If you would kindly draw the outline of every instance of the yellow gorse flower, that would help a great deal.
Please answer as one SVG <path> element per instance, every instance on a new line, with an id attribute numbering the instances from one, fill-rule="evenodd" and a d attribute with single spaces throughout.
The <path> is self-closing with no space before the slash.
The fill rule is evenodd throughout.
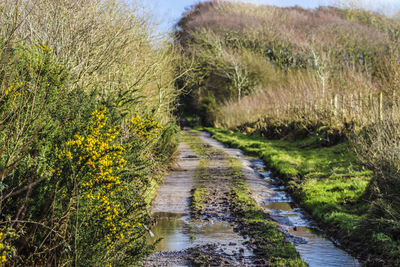
<path id="1" fill-rule="evenodd" d="M 117 172 L 126 166 L 126 160 L 122 157 L 125 150 L 123 146 L 114 143 L 119 135 L 118 127 L 106 128 L 107 122 L 106 109 L 102 110 L 95 110 L 92 115 L 88 132 L 85 136 L 79 135 L 75 135 L 73 139 L 69 140 L 65 143 L 64 149 L 59 150 L 59 159 L 66 159 L 78 165 L 87 174 L 81 184 L 82 189 L 86 192 L 84 195 L 88 202 L 92 210 L 96 211 L 99 217 L 103 219 L 104 225 L 106 229 L 106 239 L 110 241 L 124 237 L 123 231 L 126 231 L 127 225 L 133 229 L 135 225 L 128 224 L 123 216 L 124 213 L 119 204 L 115 203 L 112 197 L 119 191 L 125 188 L 119 177 Z"/>
<path id="2" fill-rule="evenodd" d="M 43 51 L 46 52 L 51 52 L 49 51 L 53 50 L 46 45 L 38 43 L 38 44 L 35 45 Z"/>
<path id="3" fill-rule="evenodd" d="M 3 243 L 3 239 L 4 233 L 0 232 L 0 267 L 1 265 L 1 264 L 7 262 L 7 258 L 6 253 L 7 255 L 7 249 L 10 249 L 6 246 L 7 245 Z"/>
<path id="4" fill-rule="evenodd" d="M 10 104 L 12 108 L 13 107 L 15 106 L 17 98 L 22 95 L 20 88 L 22 87 L 23 83 L 24 82 L 13 82 L 9 87 L 9 88 L 4 91 L 3 94 L 6 98 L 7 99 L 11 100 Z"/>
<path id="5" fill-rule="evenodd" d="M 130 119 L 125 122 L 130 130 L 131 134 L 133 134 L 139 143 L 140 144 L 144 145 L 150 143 L 154 141 L 156 136 L 157 136 L 162 128 L 153 118 L 149 118 L 145 119 L 141 118 L 138 114 L 137 114 Z"/>

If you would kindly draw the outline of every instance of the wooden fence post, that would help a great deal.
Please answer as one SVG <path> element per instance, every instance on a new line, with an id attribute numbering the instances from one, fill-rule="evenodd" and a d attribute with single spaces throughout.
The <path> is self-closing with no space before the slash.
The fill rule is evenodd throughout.
<path id="1" fill-rule="evenodd" d="M 378 111 L 379 119 L 382 123 L 383 119 L 383 94 L 384 93 L 380 92 L 379 97 L 379 102 Z"/>
<path id="2" fill-rule="evenodd" d="M 368 98 L 368 111 L 372 112 L 372 113 L 371 119 L 374 123 L 375 121 L 376 116 L 373 104 L 373 97 L 372 93 L 369 93 Z"/>
<path id="3" fill-rule="evenodd" d="M 358 118 L 360 122 L 362 122 L 362 118 L 361 116 L 363 107 L 362 106 L 363 102 L 362 101 L 362 94 L 363 93 L 359 92 L 358 99 Z"/>
<path id="4" fill-rule="evenodd" d="M 396 92 L 393 89 L 392 102 L 392 107 L 391 112 L 392 119 L 394 122 L 395 116 L 395 112 L 397 108 Z"/>

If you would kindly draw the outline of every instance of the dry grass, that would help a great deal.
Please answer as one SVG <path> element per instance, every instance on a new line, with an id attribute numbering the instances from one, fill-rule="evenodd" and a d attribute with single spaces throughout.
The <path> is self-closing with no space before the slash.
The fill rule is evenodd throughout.
<path id="1" fill-rule="evenodd" d="M 278 84 L 267 87 L 261 88 L 255 93 L 244 97 L 241 101 L 230 100 L 220 107 L 216 121 L 216 125 L 226 128 L 235 128 L 247 123 L 256 121 L 266 117 L 272 118 L 284 124 L 294 121 L 303 122 L 304 125 L 312 126 L 326 124 L 334 127 L 343 128 L 347 124 L 351 123 L 360 128 L 382 121 L 393 121 L 398 122 L 400 118 L 400 112 L 398 98 L 395 90 L 380 91 L 381 87 L 360 73 L 349 72 L 342 74 L 339 80 L 328 86 L 323 91 L 321 78 L 315 73 L 300 72 L 284 74 L 282 81 Z M 341 86 L 335 86 L 341 81 Z"/>

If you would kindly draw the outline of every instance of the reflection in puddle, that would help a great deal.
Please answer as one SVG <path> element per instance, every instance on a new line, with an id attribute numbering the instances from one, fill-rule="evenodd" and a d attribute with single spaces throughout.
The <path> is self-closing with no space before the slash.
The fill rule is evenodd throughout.
<path id="1" fill-rule="evenodd" d="M 274 209 L 285 211 L 291 211 L 293 210 L 291 202 L 273 202 L 267 205 L 264 205 L 265 208 Z"/>
<path id="2" fill-rule="evenodd" d="M 186 214 L 162 213 L 154 213 L 153 216 L 156 222 L 151 229 L 154 235 L 149 241 L 153 242 L 162 237 L 162 240 L 157 244 L 156 251 L 178 251 L 199 245 L 214 244 L 218 244 L 225 254 L 230 255 L 242 255 L 242 259 L 246 264 L 246 256 L 248 260 L 254 254 L 243 244 L 246 240 L 232 229 L 234 228 L 227 222 L 213 221 L 206 223 L 198 224 L 188 221 L 190 217 Z"/>
<path id="3" fill-rule="evenodd" d="M 290 196 L 284 191 L 275 191 L 275 193 L 267 200 L 270 202 L 292 202 L 292 200 Z M 270 187 L 270 189 L 275 190 L 276 190 L 275 187 Z"/>
<path id="4" fill-rule="evenodd" d="M 176 251 L 188 248 L 191 244 L 190 236 L 187 233 L 187 225 L 186 221 L 188 217 L 187 214 L 161 213 L 155 213 L 153 216 L 155 217 L 156 221 L 155 225 L 151 229 L 154 235 L 155 236 L 149 240 L 153 242 L 160 238 L 164 238 L 157 244 L 155 251 Z"/>
<path id="5" fill-rule="evenodd" d="M 266 183 L 268 188 L 274 191 L 274 192 L 265 203 L 262 207 L 266 209 L 274 220 L 283 230 L 292 236 L 288 238 L 294 242 L 298 251 L 303 259 L 308 263 L 310 267 L 331 266 L 360 266 L 359 262 L 344 251 L 338 248 L 329 240 L 323 237 L 323 235 L 315 229 L 314 224 L 311 220 L 306 218 L 305 214 L 300 208 L 296 208 L 290 196 L 284 191 L 281 181 L 277 178 L 271 177 L 271 172 L 266 172 L 264 163 L 260 160 L 255 160 L 251 162 L 254 169 Z"/>

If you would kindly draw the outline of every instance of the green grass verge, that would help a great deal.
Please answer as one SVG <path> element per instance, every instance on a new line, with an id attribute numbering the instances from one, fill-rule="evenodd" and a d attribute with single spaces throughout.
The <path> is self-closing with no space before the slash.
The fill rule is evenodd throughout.
<path id="1" fill-rule="evenodd" d="M 234 182 L 234 186 L 232 190 L 232 195 L 233 201 L 232 205 L 239 221 L 243 226 L 245 230 L 255 241 L 257 248 L 255 252 L 261 255 L 266 255 L 268 260 L 268 266 L 308 266 L 300 257 L 293 244 L 286 240 L 282 232 L 278 230 L 277 226 L 271 221 L 261 209 L 253 198 L 250 197 L 250 192 L 248 186 L 244 180 L 242 172 L 242 167 L 239 160 L 235 158 L 229 158 L 230 162 L 230 167 L 233 172 Z"/>
<path id="2" fill-rule="evenodd" d="M 235 133 L 213 128 L 207 128 L 214 138 L 262 158 L 277 174 L 286 181 L 287 187 L 300 204 L 304 208 L 318 221 L 324 226 L 344 237 L 355 237 L 355 230 L 359 224 L 366 216 L 369 204 L 360 200 L 372 176 L 372 172 L 358 165 L 355 158 L 350 152 L 348 142 L 329 147 L 318 147 L 314 145 L 313 137 L 296 141 L 268 140 L 255 136 L 247 136 L 240 133 Z"/>

